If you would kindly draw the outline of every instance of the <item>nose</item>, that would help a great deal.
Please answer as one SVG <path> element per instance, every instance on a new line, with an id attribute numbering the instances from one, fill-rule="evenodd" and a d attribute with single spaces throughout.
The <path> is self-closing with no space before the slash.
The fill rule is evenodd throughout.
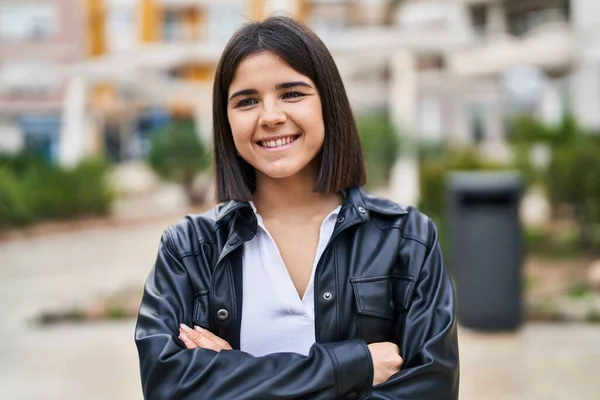
<path id="1" fill-rule="evenodd" d="M 265 102 L 263 106 L 262 112 L 260 117 L 259 122 L 262 126 L 269 128 L 273 128 L 285 122 L 287 118 L 285 112 L 281 109 L 277 103 L 269 103 Z"/>

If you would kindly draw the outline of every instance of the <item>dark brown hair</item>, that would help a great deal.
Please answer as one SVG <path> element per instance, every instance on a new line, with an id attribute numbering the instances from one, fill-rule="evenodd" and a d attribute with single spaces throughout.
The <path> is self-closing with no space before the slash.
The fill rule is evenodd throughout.
<path id="1" fill-rule="evenodd" d="M 315 84 L 321 100 L 325 134 L 323 147 L 318 156 L 320 160 L 320 171 L 314 188 L 314 192 L 335 193 L 351 187 L 365 185 L 366 176 L 361 145 L 351 107 L 338 70 L 330 53 L 316 34 L 303 24 L 289 17 L 271 16 L 263 21 L 247 23 L 236 31 L 225 47 L 217 67 L 213 90 L 213 138 L 217 201 L 237 200 L 242 201 L 250 201 L 256 186 L 256 175 L 253 167 L 237 155 L 227 115 L 227 97 L 229 88 L 239 64 L 248 56 L 261 52 L 271 52 L 279 57 L 295 70 L 311 79 Z"/>

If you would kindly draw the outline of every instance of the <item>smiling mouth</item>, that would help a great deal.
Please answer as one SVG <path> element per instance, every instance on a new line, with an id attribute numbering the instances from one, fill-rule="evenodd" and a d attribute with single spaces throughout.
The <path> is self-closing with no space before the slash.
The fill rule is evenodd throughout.
<path id="1" fill-rule="evenodd" d="M 300 136 L 301 135 L 293 135 L 287 137 L 281 138 L 274 140 L 270 140 L 260 141 L 256 142 L 262 147 L 267 148 L 276 148 L 285 146 L 297 140 Z"/>

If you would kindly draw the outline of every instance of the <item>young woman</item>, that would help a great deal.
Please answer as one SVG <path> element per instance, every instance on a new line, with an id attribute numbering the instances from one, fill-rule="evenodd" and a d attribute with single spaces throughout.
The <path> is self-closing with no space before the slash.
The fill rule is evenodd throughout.
<path id="1" fill-rule="evenodd" d="M 143 391 L 146 399 L 456 399 L 458 395 L 458 358 L 453 289 L 444 267 L 435 225 L 419 211 L 364 193 L 365 173 L 359 138 L 344 87 L 331 55 L 317 36 L 302 24 L 286 17 L 271 17 L 262 22 L 249 23 L 237 31 L 226 46 L 218 66 L 214 86 L 214 151 L 217 197 L 222 204 L 204 215 L 191 215 L 164 231 L 156 263 L 148 277 L 138 318 L 135 337 L 139 353 Z"/>

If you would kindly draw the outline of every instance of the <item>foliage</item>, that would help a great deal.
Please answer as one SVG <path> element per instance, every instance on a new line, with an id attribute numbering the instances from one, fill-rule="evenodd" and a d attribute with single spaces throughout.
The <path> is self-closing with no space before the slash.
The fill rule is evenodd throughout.
<path id="1" fill-rule="evenodd" d="M 592 290 L 591 286 L 586 282 L 574 282 L 568 289 L 568 296 L 575 299 L 579 299 L 587 296 Z"/>
<path id="2" fill-rule="evenodd" d="M 527 182 L 541 185 L 547 193 L 555 216 L 558 210 L 567 206 L 570 210 L 579 230 L 580 247 L 589 248 L 599 239 L 594 236 L 600 222 L 600 181 L 597 177 L 597 171 L 600 171 L 600 134 L 586 131 L 580 127 L 573 115 L 566 113 L 560 123 L 555 126 L 546 125 L 529 117 L 520 117 L 514 120 L 512 125 L 511 142 L 514 148 L 516 165 L 522 172 Z M 550 150 L 550 163 L 546 170 L 541 170 L 532 166 L 529 155 L 535 144 L 545 144 Z"/>
<path id="3" fill-rule="evenodd" d="M 579 256 L 581 252 L 578 240 L 579 236 L 577 232 L 572 229 L 565 229 L 565 227 L 558 228 L 551 226 L 543 227 L 529 227 L 525 228 L 524 233 L 525 249 L 528 254 L 535 254 L 540 258 L 553 260 L 562 259 L 568 259 Z"/>
<path id="4" fill-rule="evenodd" d="M 32 222 L 35 218 L 34 214 L 28 205 L 29 199 L 24 186 L 19 180 L 15 173 L 5 168 L 0 167 L 0 227 L 16 225 L 21 226 Z"/>
<path id="5" fill-rule="evenodd" d="M 65 219 L 88 215 L 104 215 L 109 211 L 113 196 L 106 179 L 109 166 L 102 160 L 85 160 L 74 168 L 66 169 L 47 163 L 41 159 L 28 154 L 19 154 L 15 156 L 0 155 L 0 227 L 21 226 L 38 221 L 48 220 Z"/>
<path id="6" fill-rule="evenodd" d="M 546 177 L 546 183 L 550 202 L 555 209 L 563 205 L 568 206 L 579 229 L 581 247 L 590 248 L 596 240 L 593 232 L 600 222 L 600 180 L 597 175 L 600 170 L 600 143 L 582 137 L 578 140 L 566 145 L 555 151 Z"/>
<path id="7" fill-rule="evenodd" d="M 479 155 L 475 149 L 468 148 L 464 149 L 451 149 L 435 157 L 421 157 L 420 164 L 420 194 L 419 209 L 427 214 L 440 216 L 444 215 L 445 210 L 446 184 L 446 178 L 448 173 L 455 170 L 460 171 L 495 170 L 504 168 L 503 166 L 486 161 Z"/>
<path id="8" fill-rule="evenodd" d="M 153 169 L 164 179 L 182 184 L 186 190 L 189 200 L 193 203 L 198 201 L 194 197 L 192 188 L 195 177 L 200 172 L 208 168 L 210 164 L 210 154 L 201 141 L 197 136 L 193 121 L 189 120 L 175 120 L 165 127 L 153 133 L 148 160 Z"/>
<path id="9" fill-rule="evenodd" d="M 545 124 L 537 120 L 530 116 L 519 116 L 515 118 L 511 125 L 510 140 L 512 144 L 519 145 L 532 145 L 538 143 L 544 143 L 554 147 L 561 146 L 571 142 L 581 136 L 582 130 L 573 115 L 569 113 L 565 113 L 560 123 L 554 126 Z"/>
<path id="10" fill-rule="evenodd" d="M 367 114 L 357 117 L 357 125 L 364 153 L 368 179 L 367 187 L 371 189 L 386 184 L 389 180 L 391 171 L 399 152 L 399 141 L 391 122 L 386 114 Z"/>
<path id="11" fill-rule="evenodd" d="M 551 155 L 561 150 L 562 147 L 572 143 L 582 136 L 583 131 L 579 126 L 573 115 L 569 113 L 565 113 L 560 123 L 554 126 L 545 124 L 529 116 L 519 116 L 511 123 L 510 141 L 513 147 L 515 167 L 520 171 L 527 186 L 538 184 L 545 186 L 545 173 L 531 163 L 531 153 L 534 146 L 542 145 L 548 147 Z"/>

